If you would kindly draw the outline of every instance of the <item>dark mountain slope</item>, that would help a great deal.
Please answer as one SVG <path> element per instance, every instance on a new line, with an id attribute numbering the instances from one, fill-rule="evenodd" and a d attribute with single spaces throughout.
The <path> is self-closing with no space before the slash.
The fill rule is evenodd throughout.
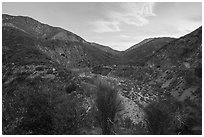
<path id="1" fill-rule="evenodd" d="M 61 57 L 53 58 L 57 51 L 49 49 L 48 45 L 44 44 L 45 40 L 42 40 L 41 35 L 35 32 L 36 31 L 31 29 L 23 30 L 27 27 L 22 24 L 22 28 L 15 26 L 11 23 L 2 26 L 2 62 L 2 128 L 2 134 L 7 134 L 76 134 L 76 129 L 78 129 L 78 125 L 83 126 L 77 116 L 78 113 L 85 115 L 84 106 L 83 106 L 85 99 L 77 97 L 82 95 L 83 91 L 80 87 L 76 75 L 63 66 L 62 61 L 57 61 Z M 42 48 L 46 49 L 49 53 L 42 50 Z M 61 42 L 61 40 L 52 40 Z M 10 16 L 8 18 L 16 18 Z M 20 24 L 25 22 L 17 22 Z M 75 91 L 75 95 L 71 93 Z"/>
<path id="2" fill-rule="evenodd" d="M 124 52 L 120 52 L 112 49 L 109 47 L 94 43 L 87 42 L 82 38 L 73 33 L 57 27 L 52 27 L 48 25 L 39 22 L 33 19 L 28 17 L 18 16 L 12 16 L 4 14 L 2 16 L 2 24 L 4 28 L 6 27 L 11 29 L 15 29 L 19 31 L 23 32 L 34 39 L 35 39 L 35 48 L 42 51 L 50 58 L 59 63 L 60 62 L 67 67 L 87 67 L 99 65 L 129 64 L 136 65 L 143 63 L 145 60 L 164 45 L 174 39 L 172 38 L 157 38 L 149 39 L 145 40 L 140 43 L 135 45 Z"/>
<path id="3" fill-rule="evenodd" d="M 202 58 L 202 53 L 201 49 L 202 43 L 202 27 L 199 27 L 199 28 L 192 32 L 166 45 L 149 58 L 149 63 L 151 63 L 160 66 L 167 66 L 165 67 L 176 65 L 180 65 L 186 62 L 187 63 L 194 64 L 194 60 L 195 62 L 196 60 L 200 62 L 200 61 Z M 192 56 L 196 56 L 196 58 L 192 58 Z"/>
<path id="4" fill-rule="evenodd" d="M 143 40 L 137 44 L 136 44 L 125 50 L 125 52 L 129 52 L 130 51 L 143 45 L 146 43 L 148 43 L 148 42 L 153 40 L 155 38 L 147 38 L 149 39 L 145 39 Z"/>
<path id="5" fill-rule="evenodd" d="M 175 38 L 163 37 L 161 38 L 154 38 L 146 39 L 139 43 L 131 47 L 124 52 L 123 57 L 127 59 L 129 65 L 130 64 L 141 64 L 143 63 L 158 50 L 168 43 L 174 40 L 175 40 Z"/>
<path id="6" fill-rule="evenodd" d="M 96 47 L 106 52 L 110 53 L 114 55 L 117 55 L 121 53 L 121 52 L 113 49 L 107 46 L 102 45 L 95 43 L 90 43 L 91 45 Z"/>
<path id="7" fill-rule="evenodd" d="M 29 17 L 21 16 L 12 16 L 5 14 L 3 14 L 2 17 L 2 26 L 7 26 L 22 30 L 31 35 L 34 37 L 47 40 L 50 39 L 56 39 L 72 41 L 76 41 L 85 42 L 82 38 L 73 33 L 57 27 L 53 27 L 46 24 L 43 24 Z"/>
<path id="8" fill-rule="evenodd" d="M 120 62 L 116 55 L 117 51 L 113 50 L 112 51 L 110 47 L 107 51 L 106 46 L 102 46 L 98 44 L 93 44 L 85 41 L 85 40 L 78 36 L 68 31 L 59 28 L 48 26 L 50 25 L 42 24 L 35 20 L 28 17 L 16 16 L 4 15 L 3 13 L 3 28 L 7 28 L 7 30 L 11 29 L 16 31 L 15 35 L 18 35 L 17 32 L 24 33 L 24 36 L 28 37 L 32 37 L 32 39 L 35 39 L 35 44 L 31 44 L 36 50 L 40 50 L 42 52 L 54 61 L 64 65 L 64 66 L 69 67 L 88 67 L 101 64 L 116 64 Z M 8 34 L 11 31 L 7 31 Z"/>
<path id="9" fill-rule="evenodd" d="M 13 28 L 7 27 L 3 27 L 2 34 L 3 32 L 2 40 L 3 64 L 13 63 L 21 65 L 23 64 L 32 63 L 44 63 L 46 64 L 50 62 L 52 60 L 42 52 L 37 49 L 37 47 L 35 47 L 37 40 L 26 33 L 20 30 Z"/>

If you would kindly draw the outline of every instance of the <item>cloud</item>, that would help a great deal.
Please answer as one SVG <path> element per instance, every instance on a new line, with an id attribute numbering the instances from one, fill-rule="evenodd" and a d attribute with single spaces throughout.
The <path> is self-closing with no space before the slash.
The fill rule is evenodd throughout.
<path id="1" fill-rule="evenodd" d="M 120 26 L 124 24 L 127 25 L 142 26 L 149 23 L 148 19 L 147 18 L 151 16 L 156 16 L 154 12 L 153 13 L 154 3 L 135 3 L 131 2 L 129 3 L 117 3 L 114 5 L 121 9 L 122 10 L 113 10 L 108 8 L 106 9 L 111 11 L 109 11 L 104 12 L 107 14 L 103 15 L 106 17 L 103 19 L 99 19 L 93 22 L 95 29 L 94 31 L 99 33 L 108 32 L 115 32 L 120 31 Z"/>
<path id="2" fill-rule="evenodd" d="M 126 35 L 122 34 L 124 35 L 120 35 L 121 38 L 129 38 L 131 36 Z"/>
<path id="3" fill-rule="evenodd" d="M 156 16 L 154 12 L 153 14 L 153 9 L 154 3 L 123 3 L 122 6 L 125 10 L 127 12 L 121 13 L 112 13 L 112 17 L 119 21 L 124 23 L 126 24 L 138 26 L 142 26 L 149 23 L 148 19 L 146 18 L 152 16 Z"/>
<path id="4" fill-rule="evenodd" d="M 181 24 L 183 25 L 178 25 L 177 29 L 178 33 L 178 34 L 183 35 L 187 34 L 188 33 L 192 32 L 192 30 L 194 30 L 198 28 L 199 26 L 200 28 L 200 24 L 199 23 L 189 22 L 185 22 L 183 23 Z"/>
<path id="5" fill-rule="evenodd" d="M 119 24 L 118 22 L 114 22 L 113 20 L 113 22 L 105 21 L 95 21 L 93 24 L 95 28 L 95 30 L 94 31 L 98 33 L 111 32 L 113 32 L 120 31 Z"/>
<path id="6" fill-rule="evenodd" d="M 192 16 L 188 18 L 190 21 L 201 22 L 202 22 L 202 15 L 198 15 L 196 16 Z"/>

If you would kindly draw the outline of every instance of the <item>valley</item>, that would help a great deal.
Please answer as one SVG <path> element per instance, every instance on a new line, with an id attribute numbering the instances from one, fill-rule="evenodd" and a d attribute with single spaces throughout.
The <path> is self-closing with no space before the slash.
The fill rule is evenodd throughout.
<path id="1" fill-rule="evenodd" d="M 19 16 L 14 16 L 3 14 L 2 17 L 2 121 L 2 133 L 10 135 L 17 134 L 51 135 L 84 134 L 88 135 L 93 134 L 106 134 L 103 124 L 103 114 L 98 100 L 103 94 L 106 98 L 102 98 L 102 108 L 111 101 L 106 99 L 110 98 L 115 101 L 106 106 L 113 106 L 110 110 L 114 109 L 114 117 L 110 119 L 105 128 L 109 127 L 109 134 L 122 135 L 139 135 L 143 134 L 147 135 L 151 134 L 156 135 L 161 134 L 170 135 L 185 134 L 183 135 L 202 134 L 202 27 L 182 37 L 178 38 L 163 37 L 146 39 L 124 51 L 118 51 L 109 47 L 87 41 L 73 33 L 58 27 L 53 27 L 39 22 L 29 17 Z M 100 97 L 98 94 L 104 88 L 111 92 L 110 93 L 102 92 Z M 109 111 L 107 110 L 105 114 L 109 116 Z M 114 107 L 120 107 L 116 110 Z M 118 94 L 110 94 L 113 92 Z"/>

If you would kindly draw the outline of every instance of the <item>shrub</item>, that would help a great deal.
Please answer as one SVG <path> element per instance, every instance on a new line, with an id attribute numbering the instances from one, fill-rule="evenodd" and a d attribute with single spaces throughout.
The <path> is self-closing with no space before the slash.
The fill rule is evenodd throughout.
<path id="1" fill-rule="evenodd" d="M 176 131 L 176 129 L 183 125 L 182 124 L 184 120 L 182 116 L 181 109 L 179 108 L 181 108 L 180 104 L 171 100 L 166 100 L 162 101 L 154 102 L 150 104 L 144 109 L 146 113 L 147 128 L 150 135 L 151 134 L 158 135 L 177 134 Z"/>
<path id="2" fill-rule="evenodd" d="M 202 64 L 199 64 L 195 69 L 195 75 L 199 77 L 200 78 L 202 78 Z"/>
<path id="3" fill-rule="evenodd" d="M 78 134 L 79 125 L 80 119 L 78 112 L 80 108 L 79 109 L 77 103 L 79 103 L 75 96 L 64 95 L 58 99 L 60 102 L 56 104 L 55 113 L 53 118 L 54 134 L 60 135 L 61 134 L 65 135 L 68 134 Z"/>
<path id="4" fill-rule="evenodd" d="M 48 97 L 46 94 L 42 93 L 39 92 L 39 89 L 30 88 L 25 86 L 20 85 L 23 86 L 14 91 L 12 96 L 4 94 L 3 99 L 3 134 L 50 134 L 52 129 L 52 107 L 49 102 Z"/>
<path id="5" fill-rule="evenodd" d="M 117 112 L 121 110 L 121 102 L 118 95 L 118 92 L 115 87 L 105 80 L 99 80 L 97 84 L 97 93 L 96 104 L 99 111 L 100 117 L 99 122 L 101 126 L 103 134 L 113 134 L 113 132 L 114 132 L 112 128 L 113 128 L 115 116 Z"/>
<path id="6" fill-rule="evenodd" d="M 129 118 L 125 118 L 122 124 L 123 124 L 123 128 L 125 129 L 127 133 L 124 134 L 135 135 L 143 135 L 147 134 L 147 131 L 143 123 L 140 123 L 142 122 L 135 124 L 137 123 L 133 123 L 133 121 Z"/>
<path id="7" fill-rule="evenodd" d="M 71 95 L 73 94 L 68 95 L 63 87 L 63 83 L 61 84 L 58 80 L 52 81 L 44 81 L 41 79 L 32 79 L 31 81 L 29 80 L 20 83 L 16 83 L 16 85 L 5 86 L 3 87 L 2 108 L 2 126 L 3 134 L 8 134 L 12 135 L 17 134 L 39 134 L 37 135 L 44 134 L 77 134 L 78 132 L 80 122 L 82 121 L 80 116 L 81 112 L 86 112 L 79 106 L 83 106 L 78 104 L 83 99 L 78 99 L 75 95 Z M 10 89 L 12 94 L 9 94 Z"/>

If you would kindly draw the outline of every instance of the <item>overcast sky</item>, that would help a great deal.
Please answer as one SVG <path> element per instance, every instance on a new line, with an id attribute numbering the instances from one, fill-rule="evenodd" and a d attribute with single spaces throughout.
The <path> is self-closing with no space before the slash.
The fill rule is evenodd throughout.
<path id="1" fill-rule="evenodd" d="M 95 42 L 101 44 L 106 45 L 118 50 L 124 50 L 137 43 L 147 38 L 154 37 L 162 37 L 166 36 L 173 37 L 179 37 L 188 33 L 194 30 L 202 25 L 202 2 L 192 3 L 166 3 L 168 2 L 160 3 L 143 3 L 139 2 L 123 3 L 101 3 L 97 2 L 93 3 L 69 3 L 71 2 L 63 3 L 10 3 L 12 2 L 6 3 L 5 2 L 1 4 L 3 8 L 2 12 L 8 14 L 12 15 L 16 15 L 29 16 L 43 23 L 48 24 L 52 26 L 61 27 L 74 33 L 80 36 L 86 40 L 91 42 Z"/>

